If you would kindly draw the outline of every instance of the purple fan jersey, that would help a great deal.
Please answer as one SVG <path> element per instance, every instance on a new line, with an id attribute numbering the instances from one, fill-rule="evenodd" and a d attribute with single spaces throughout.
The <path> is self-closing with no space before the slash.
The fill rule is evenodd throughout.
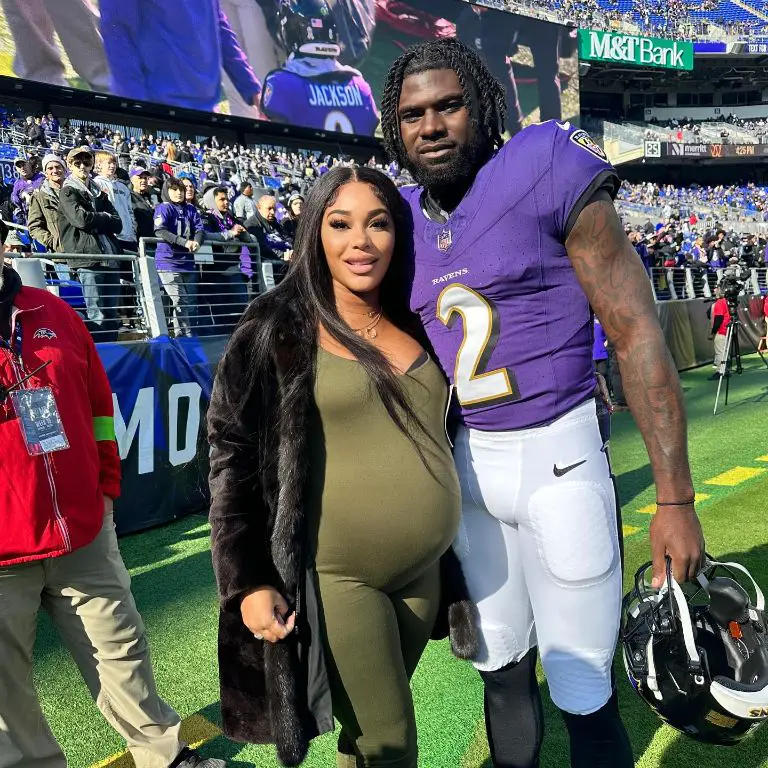
<path id="1" fill-rule="evenodd" d="M 516 430 L 549 423 L 592 396 L 595 384 L 592 350 L 592 319 L 589 304 L 567 256 L 564 242 L 580 211 L 600 188 L 615 194 L 620 180 L 603 152 L 584 131 L 554 120 L 524 129 L 502 147 L 479 172 L 469 192 L 443 225 L 426 216 L 421 187 L 403 188 L 402 193 L 413 213 L 415 256 L 410 296 L 411 308 L 419 314 L 442 367 L 454 387 L 460 408 L 460 421 L 468 427 L 489 431 Z"/>
<path id="2" fill-rule="evenodd" d="M 372 136 L 379 122 L 379 115 L 370 86 L 362 76 L 348 71 L 328 72 L 316 77 L 307 77 L 279 68 L 269 73 L 264 82 L 262 105 L 265 114 L 273 121 L 294 124 L 317 129 Z"/>

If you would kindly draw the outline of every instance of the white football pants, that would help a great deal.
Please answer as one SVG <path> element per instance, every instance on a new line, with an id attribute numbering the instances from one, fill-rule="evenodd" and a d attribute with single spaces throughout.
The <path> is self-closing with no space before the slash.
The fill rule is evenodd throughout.
<path id="1" fill-rule="evenodd" d="M 462 489 L 463 516 L 454 546 L 461 561 L 469 591 L 480 612 L 481 650 L 474 664 L 479 670 L 494 671 L 520 659 L 537 644 L 554 704 L 571 714 L 590 714 L 605 705 L 611 694 L 611 666 L 618 635 L 622 589 L 617 511 L 608 460 L 600 436 L 594 400 L 589 400 L 548 426 L 507 432 L 490 432 L 461 428 L 456 440 L 455 459 Z"/>

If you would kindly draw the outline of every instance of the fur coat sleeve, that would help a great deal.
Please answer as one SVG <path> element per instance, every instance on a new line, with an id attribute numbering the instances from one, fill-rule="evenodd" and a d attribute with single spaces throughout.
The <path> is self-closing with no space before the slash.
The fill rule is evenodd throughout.
<path id="1" fill-rule="evenodd" d="M 222 607 L 226 609 L 237 608 L 244 594 L 255 587 L 267 585 L 279 588 L 279 582 L 270 552 L 268 523 L 269 515 L 259 469 L 256 440 L 261 428 L 260 420 L 264 418 L 257 403 L 241 409 L 235 405 L 241 401 L 248 362 L 244 342 L 247 325 L 236 331 L 219 366 L 213 387 L 208 415 L 208 438 L 211 446 L 209 484 L 211 493 L 210 517 L 213 561 Z"/>

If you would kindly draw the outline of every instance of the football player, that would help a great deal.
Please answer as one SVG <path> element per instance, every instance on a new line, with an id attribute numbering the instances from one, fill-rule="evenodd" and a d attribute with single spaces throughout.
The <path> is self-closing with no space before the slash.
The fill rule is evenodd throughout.
<path id="1" fill-rule="evenodd" d="M 463 519 L 455 545 L 480 616 L 481 650 L 474 662 L 485 684 L 485 712 L 492 759 L 497 768 L 537 766 L 543 731 L 542 710 L 535 670 L 538 647 L 552 698 L 567 723 L 573 768 L 629 768 L 634 764 L 630 744 L 620 719 L 611 668 L 618 633 L 622 587 L 619 520 L 609 464 L 597 419 L 592 351 L 592 307 L 616 349 L 622 368 L 627 399 L 647 447 L 655 481 L 658 509 L 650 528 L 656 587 L 663 581 L 665 556 L 670 555 L 678 580 L 692 578 L 701 566 L 703 542 L 687 455 L 686 422 L 678 376 L 659 324 L 647 274 L 624 232 L 611 200 L 620 183 L 604 153 L 583 130 L 555 120 L 527 128 L 503 145 L 505 92 L 476 53 L 454 38 L 421 43 L 398 57 L 388 73 L 382 103 L 382 130 L 389 155 L 412 173 L 419 185 L 402 190 L 413 218 L 415 252 L 409 296 L 452 387 L 458 412 L 455 459 L 462 486 Z"/>
<path id="2" fill-rule="evenodd" d="M 282 68 L 271 71 L 265 79 L 262 97 L 262 110 L 272 121 L 352 134 L 373 135 L 379 123 L 379 115 L 370 86 L 359 71 L 338 62 L 341 51 L 337 31 L 326 0 L 283 0 L 280 4 L 278 36 L 288 56 Z"/>

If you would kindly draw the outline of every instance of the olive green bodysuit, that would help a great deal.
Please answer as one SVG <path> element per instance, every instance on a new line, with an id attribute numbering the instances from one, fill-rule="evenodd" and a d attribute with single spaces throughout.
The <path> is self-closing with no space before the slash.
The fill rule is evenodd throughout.
<path id="1" fill-rule="evenodd" d="M 452 543 L 460 518 L 460 490 L 443 424 L 448 389 L 440 370 L 425 353 L 400 380 L 414 409 L 434 443 L 412 426 L 413 434 L 423 448 L 430 471 L 407 436 L 392 421 L 363 367 L 357 362 L 318 349 L 315 395 L 317 412 L 309 438 L 310 456 L 307 502 L 311 551 L 314 555 L 323 620 L 325 650 L 335 714 L 342 726 L 339 765 L 396 768 L 417 768 L 416 728 L 409 682 L 429 638 L 439 603 L 439 558 Z"/>

